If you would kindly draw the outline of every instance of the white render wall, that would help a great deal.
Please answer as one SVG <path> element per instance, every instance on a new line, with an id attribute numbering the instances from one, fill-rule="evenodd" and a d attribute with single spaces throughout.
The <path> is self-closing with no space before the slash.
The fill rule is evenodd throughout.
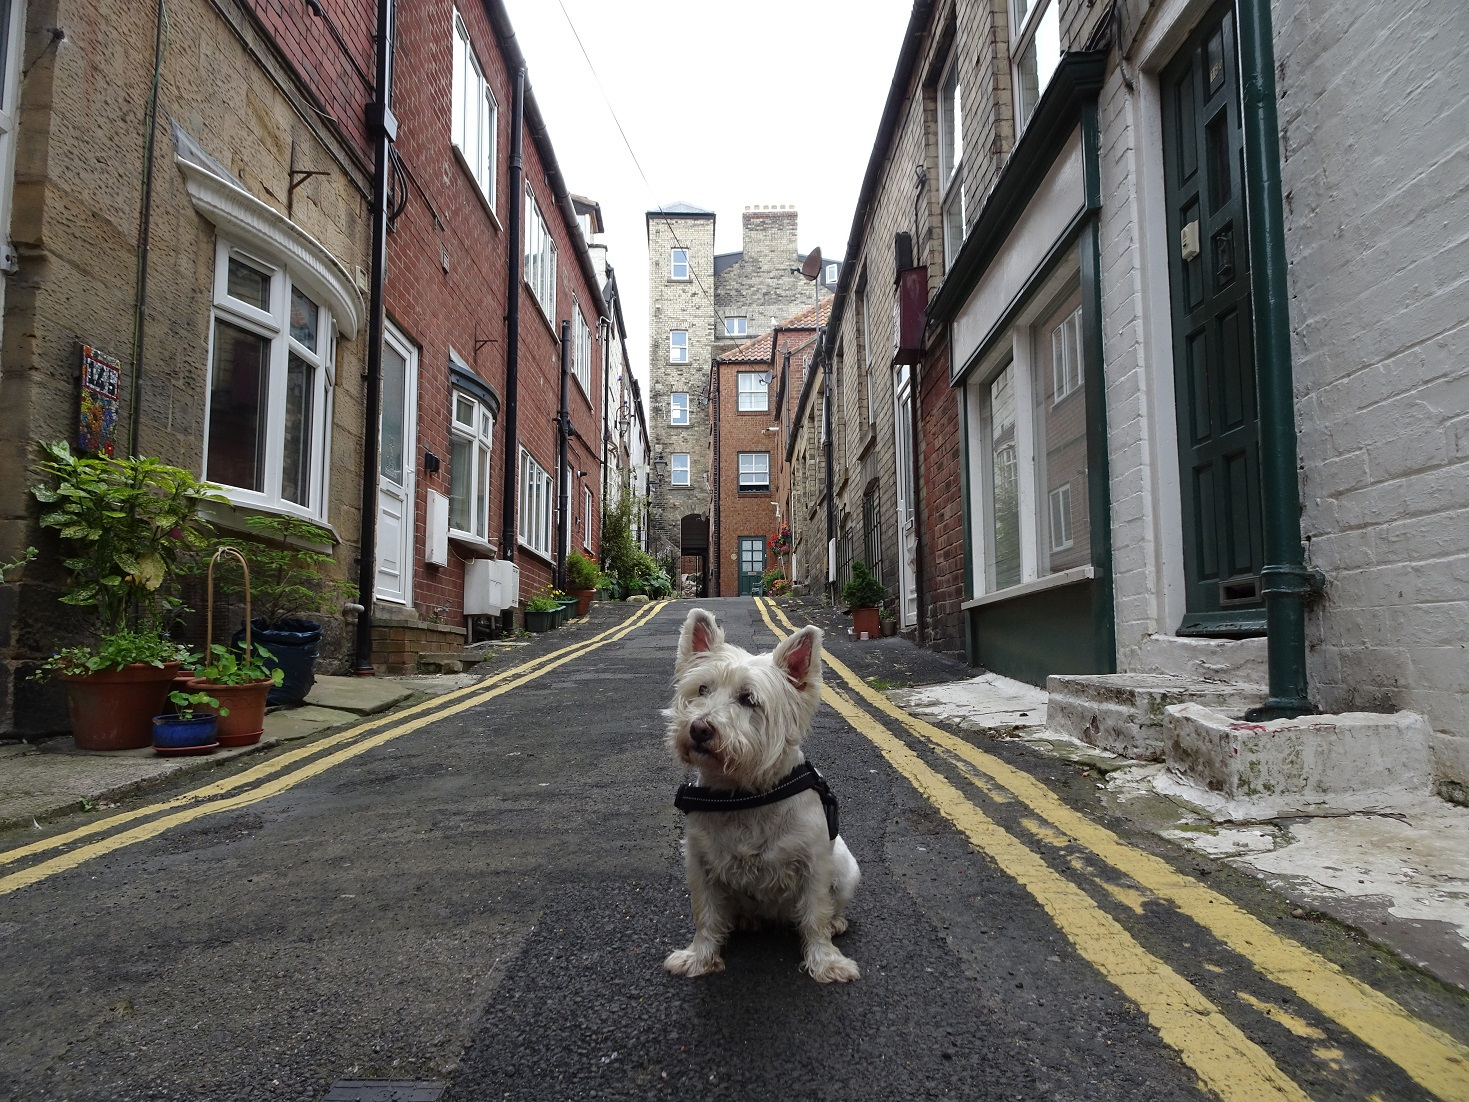
<path id="1" fill-rule="evenodd" d="M 1433 727 L 1438 780 L 1469 786 L 1469 100 L 1463 59 L 1469 54 L 1469 11 L 1460 0 L 1419 0 L 1331 5 L 1282 0 L 1275 11 L 1286 226 L 1304 514 L 1310 562 L 1327 575 L 1327 595 L 1309 622 L 1313 699 L 1329 711 L 1406 709 L 1423 713 Z"/>
<path id="2" fill-rule="evenodd" d="M 1328 590 L 1309 618 L 1311 696 L 1323 710 L 1418 711 L 1432 726 L 1439 788 L 1462 799 L 1469 794 L 1469 126 L 1462 58 L 1469 53 L 1469 13 L 1458 0 L 1332 4 L 1279 0 L 1274 16 L 1303 510 L 1309 564 L 1326 572 Z M 1116 56 L 1100 98 L 1103 308 L 1119 670 L 1168 670 L 1187 646 L 1167 638 L 1181 618 L 1181 544 L 1156 74 L 1209 5 L 1192 0 L 1157 0 L 1121 65 Z M 1238 673 L 1258 669 L 1259 642 L 1239 646 Z"/>

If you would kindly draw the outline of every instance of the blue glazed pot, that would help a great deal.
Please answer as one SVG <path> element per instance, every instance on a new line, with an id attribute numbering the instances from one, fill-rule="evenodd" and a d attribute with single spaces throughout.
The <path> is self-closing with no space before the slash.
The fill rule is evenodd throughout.
<path id="1" fill-rule="evenodd" d="M 174 714 L 153 717 L 153 744 L 156 749 L 171 750 L 211 746 L 216 743 L 217 716 L 213 714 L 201 713 L 186 719 Z"/>

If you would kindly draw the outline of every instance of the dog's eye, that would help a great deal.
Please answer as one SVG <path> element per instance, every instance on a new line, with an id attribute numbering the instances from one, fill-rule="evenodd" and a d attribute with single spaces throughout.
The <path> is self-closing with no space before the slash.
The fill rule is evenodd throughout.
<path id="1" fill-rule="evenodd" d="M 699 685 L 698 694 L 700 696 L 707 696 L 711 691 L 711 687 L 706 684 Z"/>
<path id="2" fill-rule="evenodd" d="M 752 693 L 748 690 L 744 690 L 739 695 L 738 700 L 741 705 L 747 707 L 758 707 L 758 702 Z"/>

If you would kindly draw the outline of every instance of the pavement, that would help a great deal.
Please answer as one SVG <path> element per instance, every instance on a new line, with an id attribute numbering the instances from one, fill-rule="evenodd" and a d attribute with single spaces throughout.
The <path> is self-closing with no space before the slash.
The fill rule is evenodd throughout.
<path id="1" fill-rule="evenodd" d="M 1169 785 L 1157 786 L 1165 766 L 1122 758 L 1060 735 L 1045 727 L 1045 691 L 973 668 L 900 639 L 847 640 L 848 618 L 808 598 L 787 603 L 792 616 L 822 625 L 834 646 L 863 658 L 857 669 L 903 708 L 980 744 L 1001 743 L 1045 761 L 1066 763 L 1094 779 L 1098 809 L 1188 849 L 1250 873 L 1295 904 L 1296 918 L 1333 918 L 1448 984 L 1469 990 L 1469 809 L 1430 796 L 1386 813 L 1219 824 Z M 486 647 L 484 663 L 468 673 L 367 678 L 320 676 L 303 706 L 270 712 L 259 744 L 198 757 L 160 758 L 150 749 L 103 753 L 77 750 L 70 738 L 0 745 L 0 830 L 31 826 L 68 813 L 105 809 L 187 773 L 213 769 L 236 758 L 311 740 L 476 682 L 499 667 L 567 643 L 633 610 L 617 605 L 594 607 L 591 616 L 543 637 L 513 639 Z"/>

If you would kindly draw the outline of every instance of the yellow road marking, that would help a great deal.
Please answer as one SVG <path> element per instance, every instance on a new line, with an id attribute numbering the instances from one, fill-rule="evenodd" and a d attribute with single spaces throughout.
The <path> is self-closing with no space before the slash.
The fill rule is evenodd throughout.
<path id="1" fill-rule="evenodd" d="M 1199 1077 L 1204 1087 L 1228 1102 L 1280 1099 L 1304 1100 L 1309 1097 L 1215 1005 L 1165 963 L 1142 948 L 1115 919 L 1100 909 L 1087 893 L 1049 867 L 1043 859 L 989 818 L 955 787 L 836 688 L 827 685 L 822 697 L 853 727 L 875 745 L 885 758 L 979 850 L 995 862 L 1004 873 L 1031 893 L 1079 953 L 1145 1013 L 1163 1041 L 1175 1050 Z"/>
<path id="2" fill-rule="evenodd" d="M 1420 1020 L 1383 993 L 1344 973 L 1338 966 L 1274 930 L 1223 895 L 1186 876 L 1161 858 L 1129 846 L 1113 833 L 1074 810 L 1029 774 L 902 710 L 867 685 L 834 656 L 823 653 L 824 663 L 851 687 L 852 692 L 931 745 L 957 754 L 1076 842 L 1162 900 L 1166 900 L 1252 964 L 1260 974 L 1293 992 L 1397 1065 L 1426 1090 L 1445 1100 L 1469 1099 L 1469 1048 L 1444 1032 Z M 761 611 L 774 634 L 781 636 L 761 602 Z M 776 607 L 775 612 L 794 631 L 790 619 Z"/>
<path id="3" fill-rule="evenodd" d="M 1236 993 L 1242 1001 L 1283 1026 L 1293 1034 L 1299 1037 L 1310 1040 L 1327 1040 L 1326 1033 L 1283 1008 L 1257 998 L 1248 992 L 1241 991 Z"/>
<path id="4" fill-rule="evenodd" d="M 230 798 L 207 804 L 196 804 L 94 842 L 0 878 L 0 895 L 7 894 L 116 850 L 156 836 L 168 830 L 200 818 L 252 805 L 297 785 L 363 753 L 448 716 L 458 714 L 534 680 L 584 654 L 624 637 L 648 622 L 662 607 L 655 603 L 647 616 L 631 618 L 627 623 L 602 634 L 601 641 L 563 649 L 555 661 L 525 664 L 539 667 L 501 683 L 497 687 L 418 718 L 409 723 L 396 725 L 342 748 L 295 771 Z"/>
<path id="5" fill-rule="evenodd" d="M 626 626 L 650 620 L 662 606 L 659 602 L 633 614 L 624 625 L 615 626 L 577 643 L 569 645 L 490 676 L 476 683 L 393 713 L 367 719 L 350 728 L 272 758 L 249 769 L 162 802 L 99 819 L 65 833 L 0 852 L 0 865 L 11 863 L 42 852 L 70 844 L 82 838 L 112 830 L 126 823 L 208 799 L 253 783 L 323 751 L 353 740 L 371 730 L 400 722 L 412 716 L 436 710 L 466 696 L 478 697 L 494 686 L 571 652 L 580 652 Z"/>

